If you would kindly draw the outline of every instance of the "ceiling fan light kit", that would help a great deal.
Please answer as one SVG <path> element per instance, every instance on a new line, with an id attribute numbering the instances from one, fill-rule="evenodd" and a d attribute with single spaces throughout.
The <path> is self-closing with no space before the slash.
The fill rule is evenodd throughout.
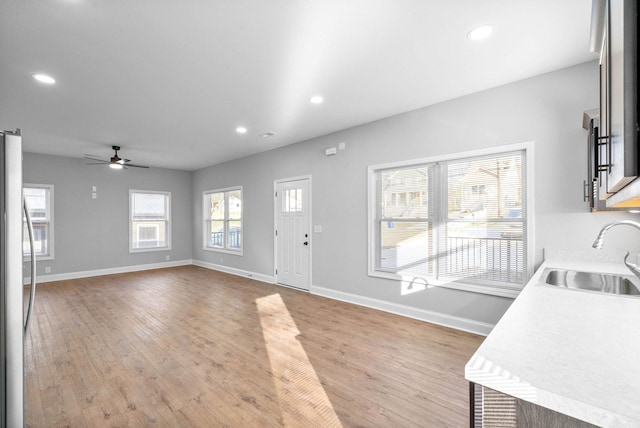
<path id="1" fill-rule="evenodd" d="M 129 159 L 123 159 L 118 156 L 118 152 L 121 148 L 115 145 L 111 147 L 115 152 L 113 156 L 107 161 L 96 157 L 91 155 L 85 155 L 84 159 L 95 161 L 90 163 L 86 163 L 86 165 L 109 165 L 110 168 L 115 169 L 127 169 L 128 167 L 145 168 L 149 168 L 148 166 L 135 164 L 131 164 Z"/>

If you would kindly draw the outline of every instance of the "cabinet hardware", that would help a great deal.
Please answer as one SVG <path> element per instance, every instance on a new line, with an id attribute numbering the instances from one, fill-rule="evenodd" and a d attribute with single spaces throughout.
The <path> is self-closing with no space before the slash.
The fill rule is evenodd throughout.
<path id="1" fill-rule="evenodd" d="M 598 171 L 606 172 L 610 173 L 612 165 L 609 160 L 611 156 L 610 150 L 611 150 L 610 144 L 610 140 L 609 136 L 599 136 L 599 128 L 595 127 L 594 131 L 596 143 L 594 158 L 595 166 L 595 176 L 598 177 Z M 606 158 L 607 158 L 606 163 L 600 163 L 600 159 L 601 149 L 599 149 L 604 145 Z"/>

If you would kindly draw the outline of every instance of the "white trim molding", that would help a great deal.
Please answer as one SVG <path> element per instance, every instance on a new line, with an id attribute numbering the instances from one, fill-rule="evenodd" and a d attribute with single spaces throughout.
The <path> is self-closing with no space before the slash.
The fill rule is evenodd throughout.
<path id="1" fill-rule="evenodd" d="M 491 324 L 469 319 L 440 313 L 418 308 L 344 292 L 328 288 L 317 286 L 312 286 L 310 293 L 316 295 L 344 302 L 379 310 L 414 319 L 480 335 L 487 336 L 495 326 Z"/>

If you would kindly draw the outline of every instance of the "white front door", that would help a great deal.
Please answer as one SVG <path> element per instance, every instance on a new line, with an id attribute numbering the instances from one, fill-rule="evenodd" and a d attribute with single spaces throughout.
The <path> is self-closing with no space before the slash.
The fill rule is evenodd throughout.
<path id="1" fill-rule="evenodd" d="M 310 209 L 310 178 L 276 181 L 275 209 L 276 213 L 276 282 L 282 284 L 306 290 L 310 289 L 311 268 L 310 264 L 311 242 L 310 220 L 311 216 Z"/>

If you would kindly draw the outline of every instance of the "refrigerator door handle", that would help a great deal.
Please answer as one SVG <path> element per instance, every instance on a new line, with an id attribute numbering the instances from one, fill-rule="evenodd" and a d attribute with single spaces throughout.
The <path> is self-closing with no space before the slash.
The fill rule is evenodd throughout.
<path id="1" fill-rule="evenodd" d="M 29 301 L 24 328 L 24 335 L 26 336 L 31 318 L 33 306 L 35 300 L 36 286 L 36 260 L 34 236 L 32 223 L 26 200 L 25 198 L 23 205 L 27 226 L 30 245 L 31 263 L 30 294 Z"/>

